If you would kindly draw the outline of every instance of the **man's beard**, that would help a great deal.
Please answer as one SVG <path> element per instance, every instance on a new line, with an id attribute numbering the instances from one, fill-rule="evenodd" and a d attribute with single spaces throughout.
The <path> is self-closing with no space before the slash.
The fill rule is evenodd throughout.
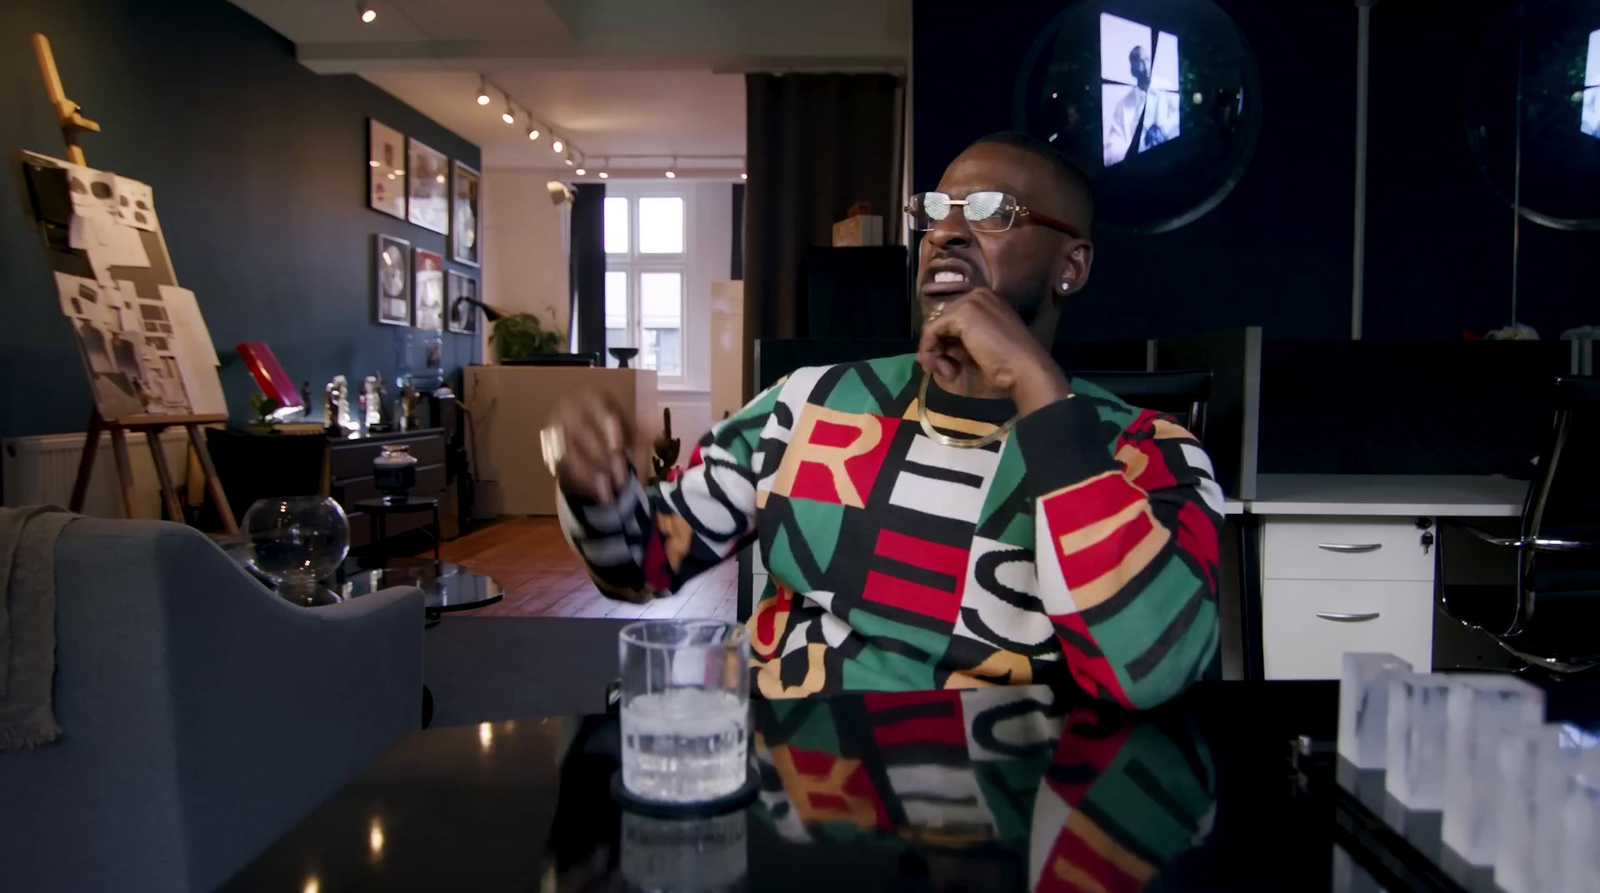
<path id="1" fill-rule="evenodd" d="M 1004 295 L 1005 299 L 1014 309 L 1020 318 L 1028 327 L 1032 327 L 1045 303 L 1050 299 L 1050 289 L 1041 282 L 1037 287 L 1022 295 Z"/>

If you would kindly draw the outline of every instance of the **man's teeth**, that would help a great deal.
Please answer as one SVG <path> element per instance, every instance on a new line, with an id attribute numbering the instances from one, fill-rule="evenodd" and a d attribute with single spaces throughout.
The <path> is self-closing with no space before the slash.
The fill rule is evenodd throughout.
<path id="1" fill-rule="evenodd" d="M 953 271 L 942 271 L 934 273 L 933 282 L 938 283 L 966 282 L 966 278 L 963 274 Z"/>

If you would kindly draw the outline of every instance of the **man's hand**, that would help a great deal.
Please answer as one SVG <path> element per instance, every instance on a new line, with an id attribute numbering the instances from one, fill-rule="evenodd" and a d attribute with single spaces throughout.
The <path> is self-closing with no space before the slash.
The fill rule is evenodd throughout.
<path id="1" fill-rule="evenodd" d="M 561 428 L 565 452 L 556 469 L 560 486 L 565 493 L 595 502 L 611 502 L 628 479 L 628 462 L 635 440 L 634 426 L 615 399 L 605 393 L 590 393 L 564 397 L 559 402 L 550 424 Z"/>
<path id="2" fill-rule="evenodd" d="M 964 369 L 974 367 L 986 385 L 1009 393 L 1021 416 L 1072 395 L 1067 379 L 1011 306 L 987 288 L 976 288 L 949 301 L 937 318 L 924 324 L 917 354 L 920 366 L 950 390 Z"/>

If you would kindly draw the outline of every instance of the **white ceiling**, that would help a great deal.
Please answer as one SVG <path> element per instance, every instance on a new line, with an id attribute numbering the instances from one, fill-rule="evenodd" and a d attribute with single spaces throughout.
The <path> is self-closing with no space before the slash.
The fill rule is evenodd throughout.
<path id="1" fill-rule="evenodd" d="M 516 71 L 491 73 L 491 79 L 508 92 L 519 109 L 534 111 L 542 120 L 541 129 L 552 127 L 591 158 L 612 155 L 702 155 L 738 158 L 745 152 L 745 100 L 743 75 L 690 70 L 663 71 Z M 506 125 L 500 117 L 506 106 L 497 91 L 488 107 L 475 104 L 479 82 L 475 74 L 384 71 L 367 74 L 366 78 L 482 148 L 484 166 L 544 167 L 555 158 L 548 135 L 529 143 L 525 118 L 519 114 L 516 126 Z"/>
<path id="2" fill-rule="evenodd" d="M 730 161 L 680 164 L 736 171 L 745 146 L 744 71 L 843 70 L 901 70 L 909 50 L 909 0 L 373 0 L 378 16 L 372 24 L 360 23 L 353 0 L 232 0 L 294 43 L 301 63 L 321 73 L 357 73 L 482 148 L 484 167 L 550 167 L 554 158 L 548 136 L 530 144 L 524 111 L 593 159 L 605 156 L 719 156 Z M 516 126 L 501 121 L 506 102 L 497 88 L 488 107 L 475 104 L 480 73 L 506 92 L 519 110 Z"/>

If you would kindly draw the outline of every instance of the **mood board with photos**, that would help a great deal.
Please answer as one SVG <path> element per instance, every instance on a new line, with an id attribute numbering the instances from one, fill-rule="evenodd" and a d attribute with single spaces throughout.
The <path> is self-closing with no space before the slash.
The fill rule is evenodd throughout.
<path id="1" fill-rule="evenodd" d="M 138 180 L 32 152 L 21 153 L 32 213 L 49 251 L 61 312 L 70 320 L 100 418 L 112 421 L 142 415 L 191 415 L 226 414 L 226 406 L 218 374 L 218 358 L 194 293 L 179 286 L 160 226 L 151 186 Z"/>

